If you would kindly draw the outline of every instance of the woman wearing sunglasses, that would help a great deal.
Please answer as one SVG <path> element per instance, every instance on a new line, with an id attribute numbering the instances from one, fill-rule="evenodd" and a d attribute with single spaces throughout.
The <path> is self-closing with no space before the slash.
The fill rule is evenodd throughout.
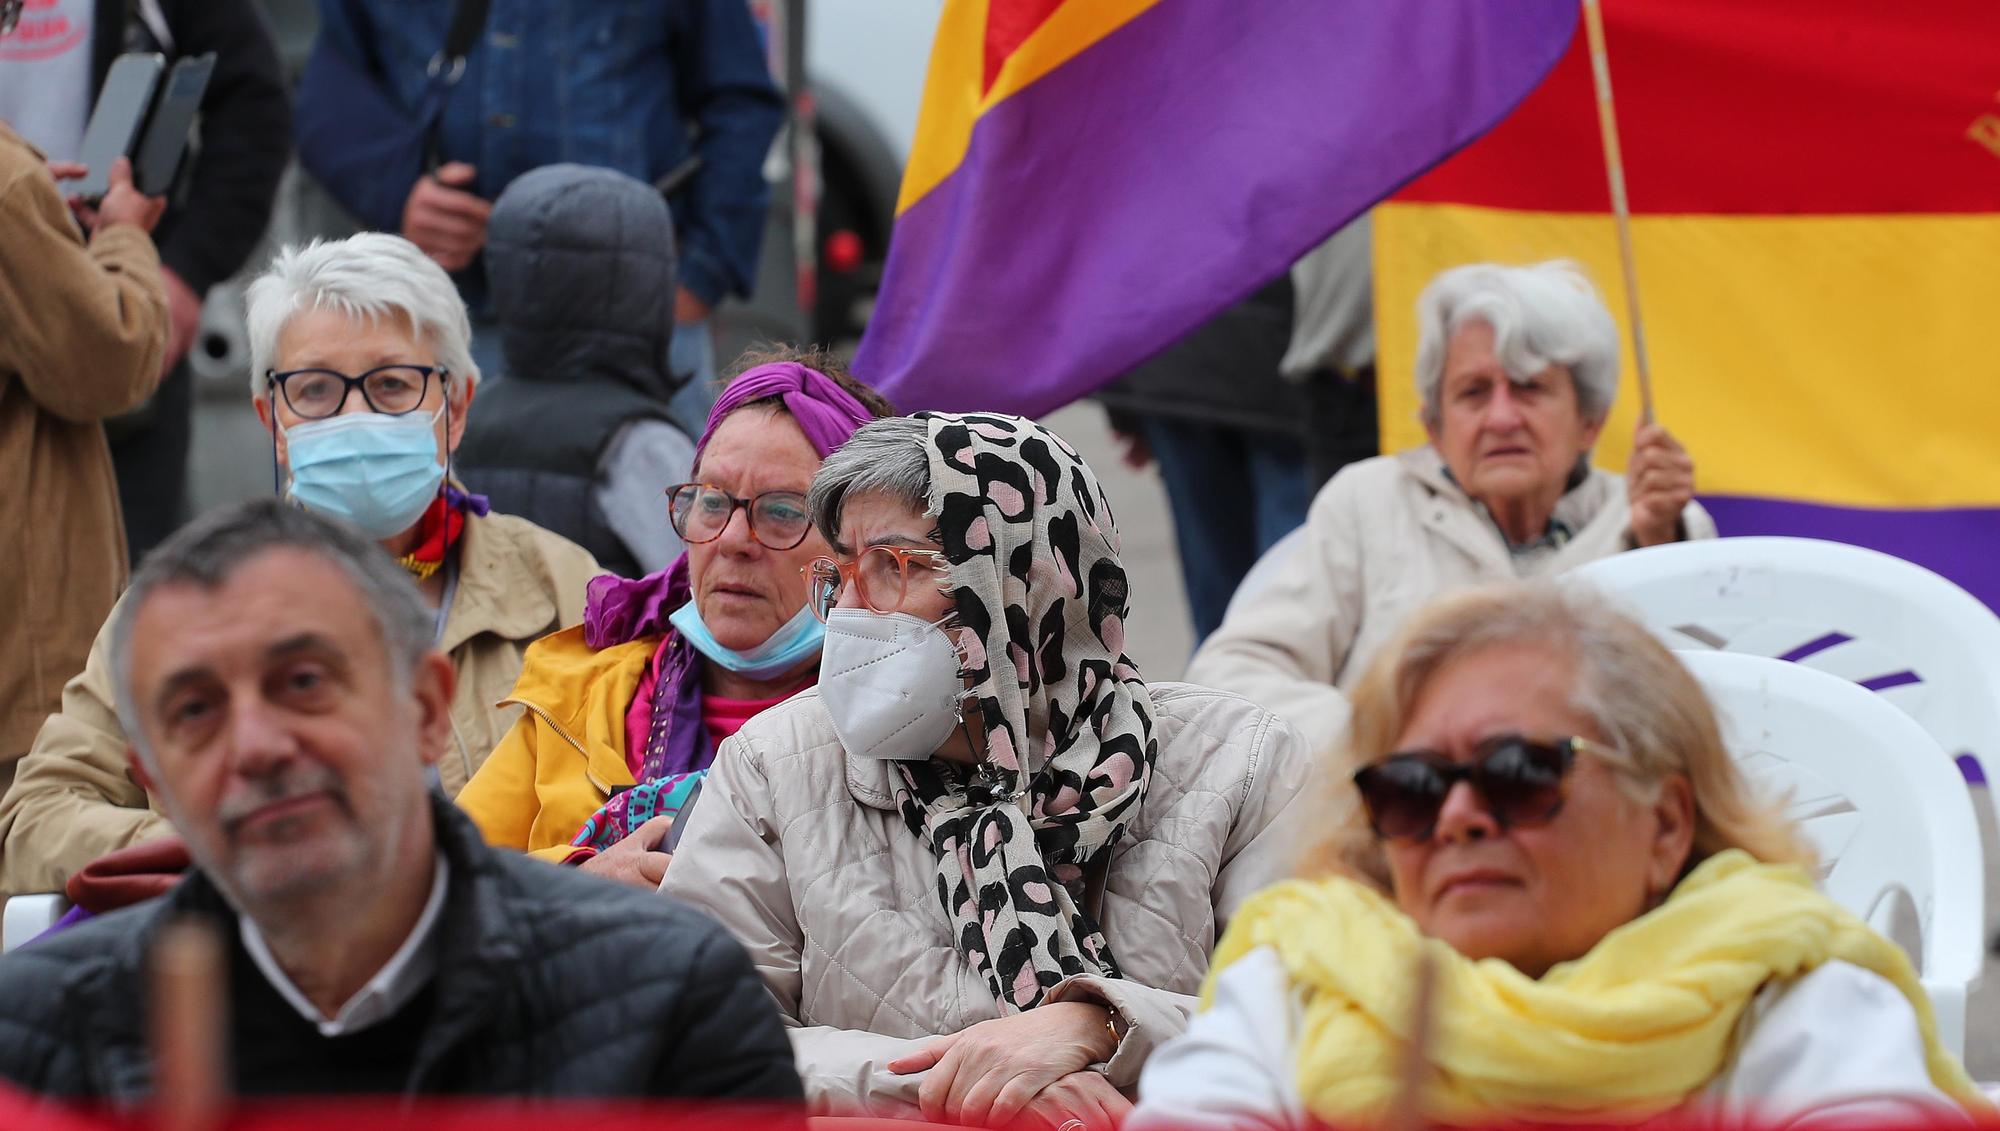
<path id="1" fill-rule="evenodd" d="M 1150 1064 L 1133 1128 L 1364 1125 L 1389 1112 L 1406 1078 L 1419 956 L 1434 970 L 1433 1015 L 1416 1074 L 1424 1123 L 1634 1122 L 1681 1109 L 1756 1117 L 1774 1127 L 1824 1117 L 1878 1124 L 1988 1110 L 1955 1058 L 1938 1043 L 1928 1002 L 1904 953 L 1813 888 L 1812 855 L 1793 826 L 1753 793 L 1724 748 L 1714 712 L 1690 674 L 1642 628 L 1589 595 L 1537 584 L 1469 590 L 1421 612 L 1357 683 L 1349 742 L 1352 773 L 1333 800 L 1334 829 L 1301 878 L 1259 894 L 1233 919 L 1190 1031 Z"/>
<path id="2" fill-rule="evenodd" d="M 1110 1131 L 1151 1048 L 1183 1027 L 1221 923 L 1249 893 L 1289 871 L 1311 807 L 1297 797 L 1311 761 L 1295 731 L 1238 697 L 1186 685 L 1146 683 L 1123 651 L 1129 599 L 1111 508 L 1094 476 L 1066 442 L 1017 417 L 934 415 L 873 422 L 828 460 L 813 482 L 810 512 L 832 551 L 811 566 L 811 606 L 827 618 L 818 687 L 751 721 L 718 755 L 663 890 L 706 909 L 746 944 L 791 1025 L 799 1066 L 818 1109 L 923 1116 L 952 1123 L 1004 1125 L 1021 1116 L 1054 1129 L 1075 1118 L 1094 1131 Z"/>
<path id="3" fill-rule="evenodd" d="M 664 487 L 662 513 L 688 548 L 667 570 L 636 580 L 601 575 L 589 584 L 583 623 L 535 643 L 509 701 L 525 708 L 520 720 L 457 799 L 490 842 L 638 885 L 657 886 L 668 860 L 662 845 L 676 815 L 693 794 L 718 745 L 753 716 L 815 681 L 823 627 L 806 607 L 805 565 L 828 551 L 807 516 L 806 493 L 821 462 L 865 422 L 892 412 L 884 398 L 844 374 L 823 353 L 756 354 L 723 391 L 698 442 L 692 482 Z"/>

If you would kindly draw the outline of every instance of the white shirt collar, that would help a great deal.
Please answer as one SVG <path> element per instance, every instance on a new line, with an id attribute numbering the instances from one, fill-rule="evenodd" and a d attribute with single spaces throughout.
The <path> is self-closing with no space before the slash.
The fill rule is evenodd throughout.
<path id="1" fill-rule="evenodd" d="M 437 930 L 447 890 L 449 871 L 443 853 L 437 855 L 430 895 L 410 935 L 382 967 L 329 1019 L 299 991 L 277 962 L 254 922 L 246 915 L 238 915 L 239 932 L 244 947 L 266 980 L 304 1019 L 314 1024 L 322 1036 L 330 1038 L 356 1032 L 386 1020 L 417 996 L 430 981 L 438 968 Z"/>

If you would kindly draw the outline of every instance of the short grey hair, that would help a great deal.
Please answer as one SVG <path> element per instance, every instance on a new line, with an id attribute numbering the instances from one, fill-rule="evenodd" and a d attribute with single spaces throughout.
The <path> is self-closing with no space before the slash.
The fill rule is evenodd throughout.
<path id="1" fill-rule="evenodd" d="M 921 513 L 931 514 L 930 500 L 929 423 L 922 418 L 905 416 L 877 419 L 860 427 L 842 446 L 826 458 L 812 481 L 808 497 L 808 508 L 817 531 L 831 544 L 836 542 L 845 501 L 851 494 L 875 492 L 904 501 Z"/>
<path id="2" fill-rule="evenodd" d="M 1596 424 L 1607 417 L 1617 394 L 1620 346 L 1618 326 L 1587 277 L 1575 264 L 1563 260 L 1523 266 L 1482 263 L 1445 270 L 1426 287 L 1417 301 L 1419 340 L 1414 372 L 1425 424 L 1435 427 L 1440 419 L 1440 387 L 1450 340 L 1466 322 L 1483 322 L 1493 331 L 1495 353 L 1511 381 L 1522 382 L 1554 365 L 1568 370 L 1583 418 Z"/>
<path id="3" fill-rule="evenodd" d="M 114 613 L 109 631 L 116 711 L 127 735 L 144 756 L 150 756 L 131 679 L 131 644 L 138 615 L 150 596 L 162 586 L 192 584 L 210 592 L 224 585 L 240 569 L 266 551 L 295 548 L 337 564 L 363 596 L 376 621 L 398 684 L 406 683 L 417 664 L 434 646 L 435 617 L 408 573 L 374 542 L 345 524 L 271 498 L 260 498 L 206 514 L 180 530 L 147 555 Z"/>
<path id="4" fill-rule="evenodd" d="M 340 240 L 315 240 L 303 247 L 288 246 L 279 252 L 267 270 L 250 285 L 246 294 L 246 319 L 251 357 L 250 380 L 253 399 L 267 394 L 266 373 L 275 367 L 278 342 L 291 317 L 308 310 L 329 309 L 356 321 L 405 320 L 434 350 L 438 364 L 448 371 L 447 390 L 458 388 L 454 381 L 475 385 L 481 377 L 470 351 L 471 326 L 465 305 L 446 271 L 406 239 L 387 233 L 364 233 Z"/>

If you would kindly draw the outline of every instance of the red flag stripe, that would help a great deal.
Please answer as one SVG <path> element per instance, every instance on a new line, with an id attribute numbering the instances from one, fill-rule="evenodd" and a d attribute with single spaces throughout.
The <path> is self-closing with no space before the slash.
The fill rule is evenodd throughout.
<path id="1" fill-rule="evenodd" d="M 1627 0 L 1605 6 L 1608 47 L 1631 204 L 1635 213 L 1841 214 L 2000 211 L 2000 4 L 1990 0 L 1928 0 L 1915 4 L 1885 4 L 1877 0 L 1811 0 L 1758 4 L 1726 0 Z M 1500 126 L 1400 194 L 1397 199 L 1557 212 L 1606 211 L 1609 203 L 1584 36 L 1579 29 L 1568 53 L 1536 91 Z"/>
<path id="2" fill-rule="evenodd" d="M 981 93 L 989 92 L 1008 57 L 1040 27 L 1065 0 L 990 0 L 985 36 L 983 73 Z"/>

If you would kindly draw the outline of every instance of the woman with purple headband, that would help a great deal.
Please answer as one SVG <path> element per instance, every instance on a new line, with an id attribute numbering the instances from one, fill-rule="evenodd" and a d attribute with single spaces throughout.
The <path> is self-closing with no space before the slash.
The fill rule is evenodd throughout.
<path id="1" fill-rule="evenodd" d="M 635 581 L 604 575 L 589 583 L 584 623 L 537 641 L 508 700 L 525 708 L 519 720 L 456 799 L 491 843 L 649 888 L 659 883 L 669 858 L 661 843 L 722 743 L 750 718 L 816 681 L 823 627 L 806 606 L 805 565 L 829 551 L 806 511 L 806 492 L 823 459 L 870 419 L 894 415 L 887 400 L 845 374 L 823 352 L 746 355 L 747 367 L 727 385 L 706 423 L 689 483 L 666 486 L 664 507 L 688 550 L 666 570 Z"/>

